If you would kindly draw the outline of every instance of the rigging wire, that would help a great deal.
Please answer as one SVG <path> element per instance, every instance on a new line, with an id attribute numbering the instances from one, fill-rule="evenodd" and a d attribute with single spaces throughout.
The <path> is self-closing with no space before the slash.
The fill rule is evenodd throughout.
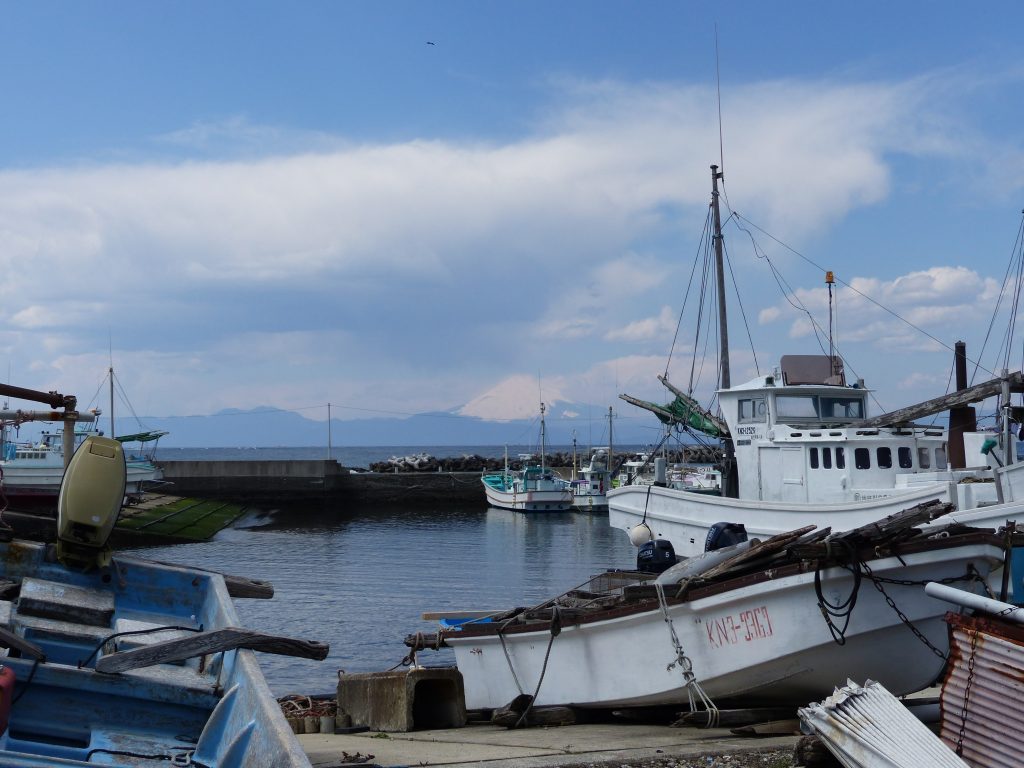
<path id="1" fill-rule="evenodd" d="M 689 299 L 697 266 L 699 262 L 699 258 L 703 248 L 705 239 L 710 237 L 711 217 L 711 212 L 709 208 L 693 265 L 682 305 L 667 360 L 664 374 L 667 379 L 669 375 L 669 368 L 674 352 L 680 330 L 682 326 L 683 319 L 687 303 Z"/>
<path id="2" fill-rule="evenodd" d="M 737 305 L 739 306 L 744 325 L 751 348 L 752 355 L 757 375 L 760 375 L 759 365 L 757 361 L 756 352 L 744 306 L 740 296 L 738 286 L 734 272 L 732 263 L 727 250 L 724 245 L 723 239 L 723 250 L 726 263 L 728 267 L 737 301 Z"/>
<path id="3" fill-rule="evenodd" d="M 947 350 L 955 352 L 955 349 L 918 326 L 882 304 L 870 296 L 857 289 L 853 286 L 837 277 L 837 281 L 859 296 L 920 333 Z M 735 216 L 740 219 L 801 259 L 823 272 L 827 271 L 811 259 L 777 238 L 750 220 L 734 211 Z M 994 377 L 996 374 L 984 367 L 976 360 L 970 360 L 980 368 Z"/>
<path id="4" fill-rule="evenodd" d="M 747 221 L 743 216 L 731 210 L 727 222 L 735 217 L 734 226 L 748 236 L 756 257 L 764 260 L 768 265 L 772 275 L 784 298 L 793 308 L 806 315 L 817 343 L 823 355 L 828 356 L 822 336 L 826 332 L 808 308 L 800 300 L 795 289 L 788 282 L 765 251 L 758 243 L 750 230 L 739 223 L 740 220 Z M 842 352 L 838 345 L 833 342 L 829 333 L 829 342 L 833 352 L 853 374 L 855 378 L 861 378 L 855 368 Z M 873 392 L 869 392 L 869 396 L 882 413 L 886 411 Z"/>

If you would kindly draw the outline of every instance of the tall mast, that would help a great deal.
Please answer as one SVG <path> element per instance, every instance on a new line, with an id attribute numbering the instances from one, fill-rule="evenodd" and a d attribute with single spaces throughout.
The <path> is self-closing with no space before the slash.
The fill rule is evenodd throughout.
<path id="1" fill-rule="evenodd" d="M 720 387 L 726 389 L 731 386 L 730 375 L 728 334 L 725 287 L 723 247 L 719 202 L 718 180 L 724 178 L 717 165 L 711 165 L 712 177 L 712 202 L 716 272 L 717 284 L 717 295 L 719 315 L 720 355 Z"/>
<path id="2" fill-rule="evenodd" d="M 110 383 L 110 389 L 109 393 L 110 403 L 110 438 L 115 439 L 114 410 L 114 374 L 111 362 L 108 372 Z"/>
<path id="3" fill-rule="evenodd" d="M 545 406 L 542 401 L 540 404 L 540 411 L 541 415 L 540 426 L 541 466 L 541 471 L 543 475 L 545 467 L 545 422 L 544 418 Z"/>
<path id="4" fill-rule="evenodd" d="M 727 389 L 731 387 L 724 268 L 723 243 L 719 203 L 718 180 L 724 178 L 717 165 L 711 165 L 712 177 L 712 204 L 718 304 L 719 316 L 720 351 L 720 389 Z M 723 495 L 727 497 L 738 497 L 738 481 L 735 468 L 735 448 L 731 436 L 724 438 L 725 457 L 723 464 Z"/>
<path id="5" fill-rule="evenodd" d="M 612 430 L 613 418 L 613 411 L 612 406 L 609 406 L 608 413 L 608 425 L 609 447 L 607 461 L 607 468 L 610 473 L 613 469 L 613 445 L 614 447 Z"/>

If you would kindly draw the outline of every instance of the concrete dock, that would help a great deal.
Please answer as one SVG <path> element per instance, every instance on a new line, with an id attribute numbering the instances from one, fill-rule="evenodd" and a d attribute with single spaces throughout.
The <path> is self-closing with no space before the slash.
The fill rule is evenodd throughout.
<path id="1" fill-rule="evenodd" d="M 369 504 L 415 504 L 420 505 L 487 504 L 479 472 L 416 472 L 394 473 L 353 472 L 332 460 L 273 460 L 243 461 L 195 460 L 191 461 L 160 461 L 169 494 L 207 499 L 218 499 L 256 507 L 300 505 L 308 507 L 326 503 L 333 508 L 356 507 Z"/>
<path id="2" fill-rule="evenodd" d="M 585 724 L 555 727 L 535 727 L 513 730 L 490 724 L 474 724 L 463 728 L 395 733 L 366 732 L 355 734 L 306 734 L 297 736 L 312 764 L 318 768 L 364 763 L 391 767 L 424 765 L 463 768 L 486 766 L 490 768 L 546 768 L 605 764 L 616 767 L 670 761 L 681 767 L 690 761 L 707 767 L 728 765 L 734 768 L 788 768 L 798 736 L 748 737 L 734 735 L 727 729 L 680 728 L 663 725 L 627 724 Z"/>

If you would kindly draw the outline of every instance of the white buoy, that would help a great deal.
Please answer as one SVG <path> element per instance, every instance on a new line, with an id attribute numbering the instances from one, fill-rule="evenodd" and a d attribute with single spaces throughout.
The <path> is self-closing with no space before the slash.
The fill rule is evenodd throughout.
<path id="1" fill-rule="evenodd" d="M 643 522 L 630 529 L 628 533 L 630 541 L 634 546 L 639 547 L 649 542 L 654 540 L 654 535 L 651 529 L 646 523 Z"/>

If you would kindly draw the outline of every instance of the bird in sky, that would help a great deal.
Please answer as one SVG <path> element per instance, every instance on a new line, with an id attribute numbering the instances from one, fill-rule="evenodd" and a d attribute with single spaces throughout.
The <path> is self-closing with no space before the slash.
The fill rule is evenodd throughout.
<path id="1" fill-rule="evenodd" d="M 427 41 L 426 44 L 433 46 L 435 45 L 435 43 L 431 41 Z"/>

